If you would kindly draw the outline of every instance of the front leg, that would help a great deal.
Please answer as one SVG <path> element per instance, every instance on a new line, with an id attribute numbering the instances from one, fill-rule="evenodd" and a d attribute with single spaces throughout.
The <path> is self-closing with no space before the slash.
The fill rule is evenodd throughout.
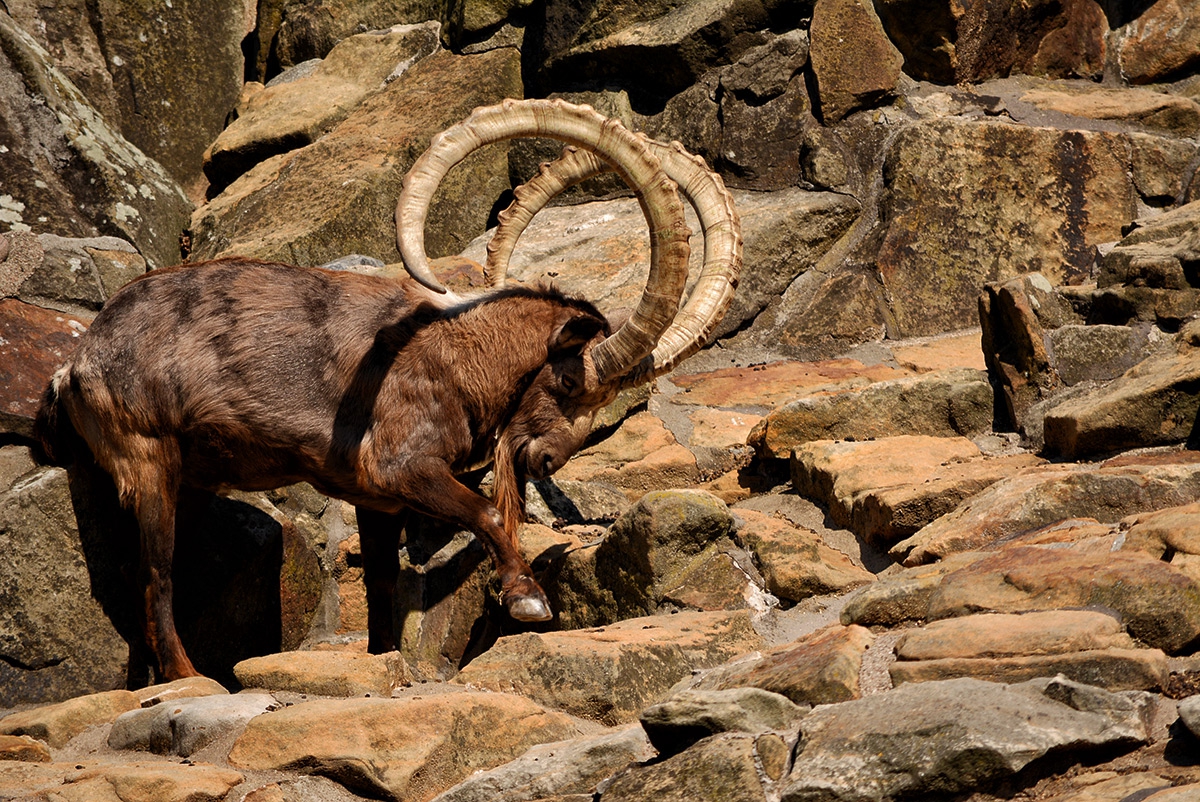
<path id="1" fill-rule="evenodd" d="M 453 474 L 444 461 L 432 457 L 410 460 L 397 481 L 396 494 L 412 509 L 450 522 L 473 532 L 489 553 L 501 583 L 503 603 L 511 616 L 519 621 L 536 622 L 549 620 L 552 616 L 548 600 L 532 574 L 532 569 L 520 554 L 516 525 L 506 529 L 503 514 L 489 500 L 464 486 Z"/>

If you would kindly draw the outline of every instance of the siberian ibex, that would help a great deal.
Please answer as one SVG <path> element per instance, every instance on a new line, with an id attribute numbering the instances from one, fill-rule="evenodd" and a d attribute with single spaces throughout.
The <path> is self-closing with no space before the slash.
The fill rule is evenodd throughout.
<path id="1" fill-rule="evenodd" d="M 494 559 L 508 613 L 525 622 L 551 618 L 549 603 L 516 546 L 527 478 L 544 478 L 560 468 L 584 442 L 595 414 L 625 386 L 650 380 L 702 345 L 728 305 L 741 266 L 738 221 L 722 181 L 679 147 L 654 144 L 584 106 L 536 99 L 477 109 L 468 119 L 437 136 L 406 177 L 396 213 L 399 250 L 414 281 L 232 258 L 153 271 L 114 294 L 46 391 L 36 427 L 46 453 L 58 461 L 88 453 L 114 478 L 122 504 L 134 512 L 141 532 L 140 568 L 147 644 L 155 655 L 161 681 L 197 674 L 174 629 L 171 576 L 177 494 L 182 484 L 207 489 L 267 489 L 303 480 L 357 508 L 368 598 L 369 651 L 376 653 L 396 648 L 391 618 L 400 530 L 407 510 L 433 515 L 472 531 Z M 554 137 L 613 166 L 637 192 L 651 229 L 652 255 L 647 287 L 638 308 L 615 332 L 593 305 L 545 288 L 498 288 L 468 299 L 447 294 L 429 270 L 423 243 L 424 220 L 433 191 L 450 168 L 483 144 L 520 136 Z M 518 193 L 511 222 L 558 190 L 544 184 L 569 182 L 602 165 L 570 154 Z M 696 207 L 706 238 L 705 268 L 684 310 L 676 316 L 687 276 L 688 236 L 675 181 Z M 491 500 L 465 487 L 455 476 L 490 460 L 495 468 Z M 498 235 L 508 252 L 523 226 L 509 222 Z M 502 262 L 491 274 L 502 283 Z"/>

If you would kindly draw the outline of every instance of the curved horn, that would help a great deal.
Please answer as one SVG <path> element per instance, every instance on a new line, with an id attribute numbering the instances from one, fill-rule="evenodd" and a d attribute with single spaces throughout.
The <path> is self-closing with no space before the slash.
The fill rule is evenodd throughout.
<path id="1" fill-rule="evenodd" d="M 704 266 L 686 304 L 660 339 L 653 352 L 652 365 L 640 365 L 625 376 L 621 383 L 627 386 L 662 375 L 706 344 L 731 302 L 740 274 L 742 254 L 740 223 L 730 195 L 719 175 L 710 171 L 702 158 L 689 154 L 677 141 L 667 145 L 650 139 L 650 148 L 660 159 L 664 170 L 696 210 L 705 240 Z M 492 286 L 502 286 L 506 280 L 509 262 L 517 241 L 534 216 L 555 196 L 572 185 L 610 169 L 590 152 L 568 147 L 559 159 L 541 166 L 539 174 L 514 191 L 515 201 L 499 215 L 499 224 L 487 246 L 488 254 L 485 276 Z"/>
<path id="2" fill-rule="evenodd" d="M 663 172 L 659 161 L 650 151 L 645 136 L 634 135 L 616 121 L 604 117 L 587 106 L 578 106 L 559 100 L 507 100 L 496 106 L 476 108 L 466 120 L 435 136 L 429 147 L 406 174 L 396 212 L 398 246 L 409 274 L 433 291 L 446 292 L 430 271 L 424 248 L 424 226 L 432 193 L 449 170 L 469 154 L 483 145 L 514 137 L 549 137 L 596 152 L 616 170 L 629 185 L 640 189 L 642 210 L 651 222 L 651 263 L 646 289 L 634 314 L 620 329 L 591 351 L 601 381 L 610 381 L 630 371 L 655 348 L 657 341 L 674 319 L 687 278 L 688 232 L 675 185 Z"/>

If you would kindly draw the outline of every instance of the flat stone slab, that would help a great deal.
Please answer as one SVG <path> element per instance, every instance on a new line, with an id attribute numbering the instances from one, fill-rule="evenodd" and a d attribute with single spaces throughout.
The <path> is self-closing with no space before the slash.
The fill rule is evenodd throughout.
<path id="1" fill-rule="evenodd" d="M 542 704 L 609 725 L 632 722 L 643 709 L 666 696 L 671 687 L 697 669 L 710 668 L 762 647 L 763 641 L 753 629 L 748 611 L 731 612 L 681 613 L 630 619 L 605 627 L 564 632 L 530 633 L 502 637 L 490 650 L 466 666 L 453 682 L 485 690 L 522 694 Z"/>
<path id="2" fill-rule="evenodd" d="M 563 740 L 580 735 L 578 725 L 564 713 L 552 712 L 523 697 L 499 693 L 445 693 L 423 698 L 399 699 L 335 699 L 304 702 L 252 719 L 229 753 L 229 763 L 235 767 L 254 770 L 302 770 L 332 778 L 349 788 L 371 796 L 398 799 L 428 799 L 460 782 L 476 770 L 493 768 L 515 759 L 536 744 Z"/>
<path id="3" fill-rule="evenodd" d="M 85 760 L 80 762 L 58 763 L 0 763 L 0 798 L 8 799 L 103 800 L 170 802 L 214 802 L 225 799 L 233 788 L 243 782 L 244 776 L 239 772 L 205 763 L 179 763 L 139 761 L 112 763 Z"/>
<path id="4" fill-rule="evenodd" d="M 834 625 L 814 632 L 793 642 L 721 667 L 703 676 L 695 686 L 699 690 L 725 690 L 744 687 L 755 687 L 785 696 L 796 704 L 830 704 L 856 698 L 860 695 L 860 675 L 864 653 L 876 639 L 871 631 L 856 625 L 844 626 Z"/>
<path id="5" fill-rule="evenodd" d="M 365 696 L 390 697 L 394 689 L 411 683 L 411 675 L 400 652 L 377 655 L 339 651 L 293 651 L 251 658 L 234 665 L 234 674 L 244 687 L 328 696 Z"/>
<path id="6" fill-rule="evenodd" d="M 106 743 L 112 748 L 150 751 L 159 754 L 173 754 L 185 757 L 190 756 L 218 738 L 243 727 L 253 718 L 281 706 L 271 695 L 258 693 L 209 696 L 166 702 L 150 707 L 124 713 L 114 721 Z"/>
<path id="7" fill-rule="evenodd" d="M 1131 690 L 1157 691 L 1165 687 L 1170 674 L 1167 656 L 1159 649 L 1112 648 L 1045 655 L 980 658 L 950 658 L 893 663 L 888 669 L 893 685 L 968 677 L 994 682 L 1011 683 L 1027 681 L 1036 677 L 1052 677 L 1060 675 L 1077 682 L 1114 691 Z"/>
<path id="8" fill-rule="evenodd" d="M 845 554 L 825 544 L 819 534 L 808 529 L 795 526 L 783 519 L 748 509 L 737 509 L 735 513 L 742 523 L 735 535 L 755 556 L 769 591 L 777 597 L 793 601 L 800 601 L 811 596 L 842 593 L 875 581 L 875 575 L 856 564 Z"/>
<path id="9" fill-rule="evenodd" d="M 968 792 L 1012 776 L 1041 756 L 1056 753 L 1078 757 L 1120 745 L 1132 747 L 1148 740 L 1139 714 L 1146 697 L 1138 694 L 1115 694 L 1063 680 L 1037 680 L 1012 686 L 965 679 L 907 685 L 862 699 L 817 708 L 801 721 L 801 748 L 781 795 L 786 802 L 831 802 L 848 799 L 882 799 L 911 794 Z"/>
<path id="10" fill-rule="evenodd" d="M 1127 516 L 1192 503 L 1200 499 L 1200 454 L 1185 452 L 1112 461 L 1097 466 L 1085 464 L 1063 464 L 1034 467 L 992 485 L 893 547 L 890 553 L 909 566 L 932 561 L 955 552 L 982 548 L 1067 519 L 1091 517 L 1102 523 L 1116 522 Z"/>
<path id="11" fill-rule="evenodd" d="M 844 358 L 810 362 L 786 360 L 751 366 L 725 368 L 706 372 L 671 376 L 669 380 L 683 391 L 670 396 L 671 403 L 710 407 L 772 409 L 806 396 L 865 387 L 872 383 L 910 376 L 913 372 L 880 364 L 868 366 L 857 360 Z"/>
<path id="12" fill-rule="evenodd" d="M 199 676 L 185 678 L 162 684 L 153 685 L 134 691 L 143 707 L 147 707 L 174 700 L 217 695 L 224 695 L 230 693 L 220 683 L 207 677 Z"/>
<path id="13" fill-rule="evenodd" d="M 136 695 L 130 691 L 116 690 L 82 696 L 62 702 L 11 714 L 0 720 L 0 735 L 28 735 L 45 742 L 53 748 L 62 747 L 74 737 L 90 727 L 109 723 L 126 711 L 137 709 L 141 706 Z"/>

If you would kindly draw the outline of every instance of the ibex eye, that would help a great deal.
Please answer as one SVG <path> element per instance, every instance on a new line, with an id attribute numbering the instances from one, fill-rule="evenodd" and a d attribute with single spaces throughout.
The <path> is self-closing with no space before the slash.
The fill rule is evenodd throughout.
<path id="1" fill-rule="evenodd" d="M 564 375 L 561 380 L 561 384 L 564 390 L 569 393 L 574 392 L 577 388 L 579 386 L 577 381 L 572 377 Z"/>

